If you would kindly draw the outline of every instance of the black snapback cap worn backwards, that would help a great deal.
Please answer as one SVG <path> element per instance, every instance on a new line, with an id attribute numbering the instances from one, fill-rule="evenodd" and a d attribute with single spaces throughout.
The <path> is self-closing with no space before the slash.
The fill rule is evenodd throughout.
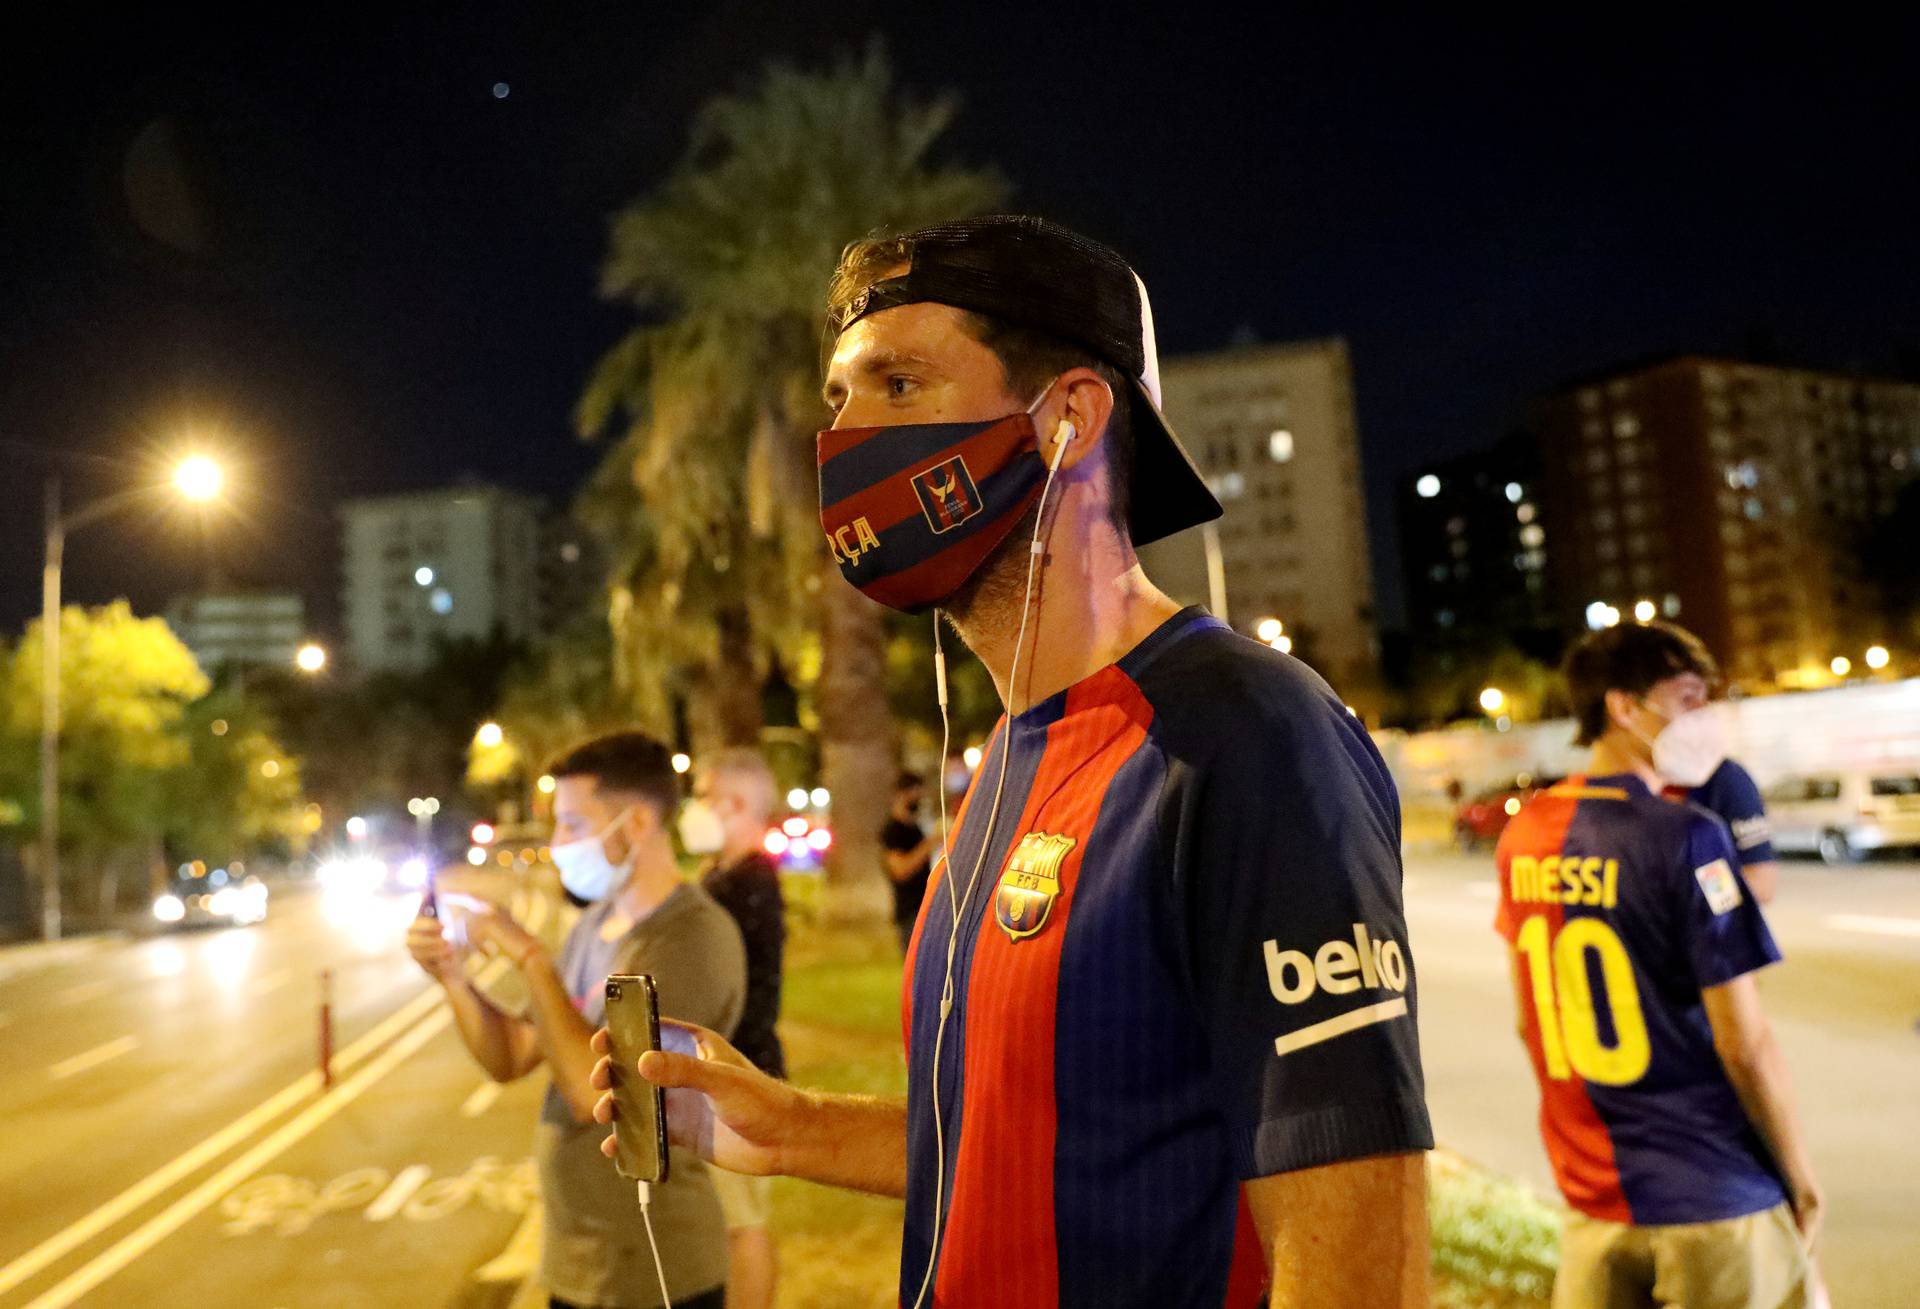
<path id="1" fill-rule="evenodd" d="M 1223 510 L 1164 417 L 1151 307 L 1143 281 L 1117 252 L 1048 220 L 1033 216 L 995 215 L 938 225 L 902 235 L 909 262 L 908 272 L 873 283 L 834 313 L 828 327 L 835 336 L 867 314 L 912 303 L 934 301 L 1078 344 L 1134 381 L 1130 407 L 1133 441 L 1129 522 L 1132 543 L 1143 545 L 1220 516 Z"/>

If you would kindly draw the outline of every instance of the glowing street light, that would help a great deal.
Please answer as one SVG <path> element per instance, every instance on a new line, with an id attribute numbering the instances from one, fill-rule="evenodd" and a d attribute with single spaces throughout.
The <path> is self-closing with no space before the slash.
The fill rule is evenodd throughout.
<path id="1" fill-rule="evenodd" d="M 109 495 L 70 513 L 62 511 L 59 477 L 46 479 L 44 505 L 45 525 L 41 635 L 41 708 L 39 862 L 43 936 L 50 941 L 60 938 L 62 925 L 59 812 L 59 777 L 61 588 L 65 541 L 70 532 L 134 506 L 144 496 L 144 489 Z M 171 486 L 185 500 L 203 503 L 218 496 L 224 480 L 219 464 L 203 454 L 193 454 L 176 465 Z"/>
<path id="2" fill-rule="evenodd" d="M 475 742 L 483 748 L 491 749 L 500 746 L 504 739 L 504 730 L 498 722 L 489 721 L 482 724 L 475 733 Z"/>
<path id="3" fill-rule="evenodd" d="M 1851 660 L 1845 656 L 1835 656 L 1831 661 L 1829 666 L 1832 673 L 1838 677 L 1844 677 L 1850 672 L 1852 667 Z"/>
<path id="4" fill-rule="evenodd" d="M 414 579 L 417 585 L 424 588 L 429 586 L 433 583 L 435 576 L 434 570 L 430 567 L 424 565 L 417 568 L 414 573 Z"/>
<path id="5" fill-rule="evenodd" d="M 1293 648 L 1293 641 L 1290 636 L 1282 634 L 1268 642 L 1270 647 L 1282 653 L 1290 653 Z"/>
<path id="6" fill-rule="evenodd" d="M 671 765 L 676 774 L 685 774 L 690 770 L 692 761 L 689 755 L 683 752 L 676 752 L 671 758 Z"/>
<path id="7" fill-rule="evenodd" d="M 797 810 L 805 808 L 808 802 L 808 791 L 804 788 L 796 787 L 788 792 L 786 797 L 789 809 Z"/>
<path id="8" fill-rule="evenodd" d="M 328 658 L 326 650 L 316 643 L 306 643 L 299 648 L 295 656 L 295 665 L 300 671 L 310 674 L 317 674 L 325 668 Z"/>
<path id="9" fill-rule="evenodd" d="M 814 808 L 824 808 L 829 804 L 831 797 L 829 790 L 824 787 L 816 787 L 810 793 L 809 798 Z"/>
<path id="10" fill-rule="evenodd" d="M 345 826 L 348 837 L 357 840 L 365 838 L 368 828 L 367 822 L 364 817 L 356 815 L 348 818 Z"/>
<path id="11" fill-rule="evenodd" d="M 1283 622 L 1276 617 L 1268 617 L 1260 620 L 1256 626 L 1256 634 L 1259 640 L 1270 643 L 1278 639 L 1283 631 Z"/>
<path id="12" fill-rule="evenodd" d="M 1864 656 L 1864 661 L 1869 669 L 1878 671 L 1886 668 L 1890 662 L 1890 653 L 1885 646 L 1875 645 L 1867 649 Z"/>
<path id="13" fill-rule="evenodd" d="M 1498 687 L 1488 686 L 1481 691 L 1478 698 L 1479 705 L 1487 714 L 1499 714 L 1508 701 L 1504 692 Z"/>
<path id="14" fill-rule="evenodd" d="M 1634 606 L 1633 614 L 1636 621 L 1642 623 L 1650 622 L 1656 617 L 1657 609 L 1653 601 L 1649 599 L 1641 599 Z"/>
<path id="15" fill-rule="evenodd" d="M 963 762 L 969 771 L 977 770 L 983 757 L 981 749 L 977 746 L 968 746 L 963 753 Z"/>
<path id="16" fill-rule="evenodd" d="M 187 500 L 198 503 L 208 502 L 219 496 L 224 484 L 224 474 L 220 464 L 204 454 L 195 454 L 187 457 L 176 467 L 173 483 L 177 491 Z"/>
<path id="17" fill-rule="evenodd" d="M 557 784 L 556 779 L 550 775 L 543 775 L 536 781 L 536 788 L 542 794 L 550 795 L 555 791 Z"/>

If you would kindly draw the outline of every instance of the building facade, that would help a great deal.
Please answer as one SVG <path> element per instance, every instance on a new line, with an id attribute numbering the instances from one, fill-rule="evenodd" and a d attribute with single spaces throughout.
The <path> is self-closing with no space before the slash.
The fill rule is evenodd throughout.
<path id="1" fill-rule="evenodd" d="M 1570 632 L 1658 613 L 1701 634 L 1736 683 L 1753 690 L 1827 686 L 1861 665 L 1863 652 L 1889 640 L 1889 618 L 1866 556 L 1866 538 L 1920 469 L 1920 386 L 1886 380 L 1687 357 L 1594 379 L 1546 398 L 1535 412 L 1554 542 L 1548 559 L 1561 624 Z"/>
<path id="2" fill-rule="evenodd" d="M 205 670 L 261 666 L 291 669 L 306 634 L 304 604 L 298 593 L 219 588 L 175 598 L 167 607 L 165 618 L 171 629 Z"/>
<path id="3" fill-rule="evenodd" d="M 1249 346 L 1162 361 L 1163 398 L 1169 420 L 1223 505 L 1224 517 L 1211 527 L 1224 587 L 1227 620 L 1242 631 L 1256 632 L 1264 619 L 1277 619 L 1294 654 L 1310 663 L 1351 704 L 1371 718 L 1379 706 L 1379 654 L 1350 364 L 1345 342 L 1334 339 L 1289 344 Z M 1143 549 L 1142 560 L 1156 583 L 1183 602 L 1210 603 L 1208 529 L 1194 529 Z"/>
<path id="4" fill-rule="evenodd" d="M 1409 634 L 1418 642 L 1477 647 L 1529 639 L 1556 626 L 1547 584 L 1548 527 L 1541 503 L 1540 471 L 1535 444 L 1529 435 L 1518 434 L 1487 450 L 1420 467 L 1395 487 L 1395 509 Z"/>
<path id="5" fill-rule="evenodd" d="M 353 661 L 360 671 L 413 670 L 427 665 L 442 640 L 492 636 L 529 639 L 537 633 L 541 616 L 538 583 L 542 541 L 538 502 L 529 497 L 479 484 L 434 491 L 354 500 L 342 505 L 345 622 Z"/>

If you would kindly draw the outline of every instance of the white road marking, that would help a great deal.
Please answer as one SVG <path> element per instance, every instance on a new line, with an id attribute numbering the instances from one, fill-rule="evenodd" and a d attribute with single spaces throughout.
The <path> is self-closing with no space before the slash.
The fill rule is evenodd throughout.
<path id="1" fill-rule="evenodd" d="M 368 1221 L 383 1222 L 394 1216 L 429 1177 L 432 1171 L 429 1166 L 417 1164 L 403 1169 L 386 1188 L 364 1211 L 364 1216 Z"/>
<path id="2" fill-rule="evenodd" d="M 75 1003 L 106 994 L 114 985 L 114 979 L 96 979 L 67 989 L 54 997 L 55 1004 Z"/>
<path id="3" fill-rule="evenodd" d="M 319 1072 L 313 1070 L 83 1217 L 0 1269 L 0 1296 L 106 1230 L 260 1130 L 320 1088 Z M 424 991 L 335 1056 L 335 1071 L 344 1074 L 440 1002 L 437 989 Z"/>
<path id="4" fill-rule="evenodd" d="M 128 1035 L 103 1044 L 51 1066 L 48 1071 L 51 1078 L 61 1080 L 75 1075 L 137 1049 L 140 1043 L 136 1037 Z"/>
<path id="5" fill-rule="evenodd" d="M 1404 997 L 1360 1008 L 1277 1038 L 1275 1043 L 1277 1055 L 1283 1056 L 1370 1025 L 1392 1020 L 1409 1014 L 1408 1003 Z"/>
<path id="6" fill-rule="evenodd" d="M 479 1084 L 461 1105 L 459 1113 L 464 1117 L 473 1118 L 482 1115 L 496 1102 L 502 1092 L 502 1084 L 489 1080 Z"/>
<path id="7" fill-rule="evenodd" d="M 353 1103 L 372 1086 L 449 1025 L 451 1012 L 441 1007 L 411 1028 L 352 1076 L 164 1210 L 27 1305 L 26 1309 L 66 1309 L 212 1205 L 231 1189 Z"/>
<path id="8" fill-rule="evenodd" d="M 1825 917 L 1824 924 L 1830 928 L 1866 934 L 1907 938 L 1920 938 L 1920 919 L 1853 914 L 1833 914 Z"/>

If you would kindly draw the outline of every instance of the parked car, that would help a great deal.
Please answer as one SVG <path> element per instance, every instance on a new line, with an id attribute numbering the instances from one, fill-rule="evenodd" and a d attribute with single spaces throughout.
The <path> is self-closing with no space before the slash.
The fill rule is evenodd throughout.
<path id="1" fill-rule="evenodd" d="M 1456 843 L 1464 853 L 1492 846 L 1497 842 L 1508 821 L 1538 792 L 1559 783 L 1563 778 L 1556 776 L 1538 777 L 1524 773 L 1516 776 L 1509 783 L 1480 792 L 1460 805 L 1455 816 Z"/>
<path id="2" fill-rule="evenodd" d="M 1890 848 L 1920 848 L 1920 773 L 1886 767 L 1845 769 L 1781 778 L 1764 792 L 1775 849 L 1783 853 L 1813 854 L 1830 864 L 1849 863 L 1867 853 Z"/>

